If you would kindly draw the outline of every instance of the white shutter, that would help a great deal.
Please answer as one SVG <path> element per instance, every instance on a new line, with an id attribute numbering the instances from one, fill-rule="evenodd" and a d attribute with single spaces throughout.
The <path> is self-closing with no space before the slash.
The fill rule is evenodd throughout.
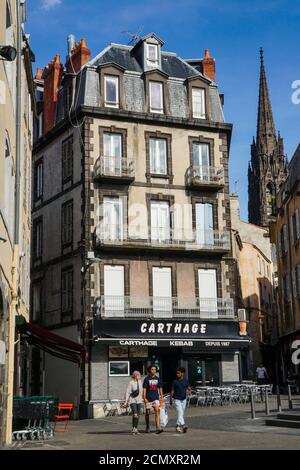
<path id="1" fill-rule="evenodd" d="M 204 318 L 218 318 L 217 299 L 217 293 L 216 270 L 214 269 L 198 269 L 199 296 L 200 316 Z"/>
<path id="2" fill-rule="evenodd" d="M 123 212 L 122 199 L 117 197 L 105 197 L 103 201 L 103 235 L 105 239 L 110 240 L 123 240 Z"/>
<path id="3" fill-rule="evenodd" d="M 192 101 L 193 113 L 193 117 L 203 119 L 205 119 L 205 90 L 201 88 L 192 87 Z"/>
<path id="4" fill-rule="evenodd" d="M 104 265 L 104 310 L 105 316 L 114 317 L 124 317 L 124 266 L 116 266 Z"/>
<path id="5" fill-rule="evenodd" d="M 166 147 L 166 139 L 150 139 L 149 143 L 150 151 L 150 174 L 167 174 L 167 170 Z"/>
<path id="6" fill-rule="evenodd" d="M 154 316 L 161 317 L 172 317 L 172 289 L 171 272 L 171 268 L 161 268 L 155 267 L 152 269 L 153 281 L 153 312 Z"/>
<path id="7" fill-rule="evenodd" d="M 213 218 L 213 208 L 212 204 L 196 203 L 195 207 L 196 217 L 196 239 L 198 245 L 203 246 L 209 245 L 210 246 L 214 245 Z"/>
<path id="8" fill-rule="evenodd" d="M 170 212 L 169 203 L 165 201 L 151 201 L 151 238 L 152 242 L 157 242 L 162 243 L 170 240 Z"/>
<path id="9" fill-rule="evenodd" d="M 299 211 L 297 207 L 296 212 L 296 224 L 297 240 L 299 240 L 300 238 L 300 224 Z"/>

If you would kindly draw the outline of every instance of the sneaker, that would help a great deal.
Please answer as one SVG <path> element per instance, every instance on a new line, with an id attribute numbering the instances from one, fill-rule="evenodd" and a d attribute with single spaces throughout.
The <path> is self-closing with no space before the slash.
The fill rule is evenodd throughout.
<path id="1" fill-rule="evenodd" d="M 150 428 L 148 426 L 146 429 L 146 433 L 150 433 Z"/>
<path id="2" fill-rule="evenodd" d="M 188 429 L 188 427 L 189 426 L 185 425 L 183 427 L 183 433 L 186 433 Z"/>
<path id="3" fill-rule="evenodd" d="M 137 432 L 136 428 L 133 428 L 131 433 L 133 434 L 131 435 L 135 435 Z"/>
<path id="4" fill-rule="evenodd" d="M 161 434 L 163 431 L 164 430 L 160 428 L 156 430 L 156 434 Z"/>
<path id="5" fill-rule="evenodd" d="M 178 425 L 176 427 L 176 432 L 177 432 L 181 433 L 182 431 L 181 427 Z"/>

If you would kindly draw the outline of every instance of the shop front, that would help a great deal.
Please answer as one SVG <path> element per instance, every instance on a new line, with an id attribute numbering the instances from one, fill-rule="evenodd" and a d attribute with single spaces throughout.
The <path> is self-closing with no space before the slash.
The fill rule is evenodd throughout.
<path id="1" fill-rule="evenodd" d="M 165 393 L 169 392 L 177 367 L 182 366 L 186 368 L 186 372 L 192 386 L 201 385 L 218 385 L 226 383 L 238 383 L 241 379 L 241 352 L 248 348 L 250 340 L 248 336 L 240 336 L 239 325 L 237 321 L 219 321 L 161 320 L 116 320 L 94 319 L 93 330 L 93 343 L 91 362 L 91 392 L 93 401 L 117 398 L 123 398 L 125 388 L 131 374 L 135 370 L 139 370 L 142 375 L 146 375 L 148 365 L 152 363 L 156 364 L 162 381 Z M 98 381 L 101 375 L 101 383 Z"/>

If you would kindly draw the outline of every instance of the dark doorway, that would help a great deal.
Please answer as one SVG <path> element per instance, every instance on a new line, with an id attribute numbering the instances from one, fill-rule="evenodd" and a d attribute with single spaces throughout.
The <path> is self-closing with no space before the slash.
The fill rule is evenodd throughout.
<path id="1" fill-rule="evenodd" d="M 196 357 L 192 357 L 188 358 L 188 371 L 189 381 L 192 386 L 202 386 L 213 385 L 218 386 L 220 383 L 220 355 L 204 356 L 200 355 Z"/>
<path id="2" fill-rule="evenodd" d="M 161 377 L 163 385 L 163 393 L 170 393 L 171 389 L 172 383 L 176 376 L 176 368 L 180 365 L 181 351 L 179 347 L 179 350 L 173 350 L 165 349 L 167 350 L 162 349 L 151 351 L 150 352 L 151 363 L 156 364 L 159 370 L 159 376 Z"/>

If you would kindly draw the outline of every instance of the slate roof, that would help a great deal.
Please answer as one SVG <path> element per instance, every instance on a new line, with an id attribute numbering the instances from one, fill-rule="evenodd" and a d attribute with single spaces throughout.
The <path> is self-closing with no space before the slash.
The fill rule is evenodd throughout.
<path id="1" fill-rule="evenodd" d="M 97 66 L 105 63 L 114 62 L 120 65 L 129 71 L 142 73 L 143 72 L 142 68 L 136 58 L 132 54 L 131 52 L 133 48 L 126 46 L 111 44 L 107 50 L 91 61 L 91 65 Z M 186 79 L 193 76 L 199 76 L 203 77 L 203 75 L 197 70 L 175 54 L 172 53 L 162 52 L 162 71 L 171 77 Z"/>

